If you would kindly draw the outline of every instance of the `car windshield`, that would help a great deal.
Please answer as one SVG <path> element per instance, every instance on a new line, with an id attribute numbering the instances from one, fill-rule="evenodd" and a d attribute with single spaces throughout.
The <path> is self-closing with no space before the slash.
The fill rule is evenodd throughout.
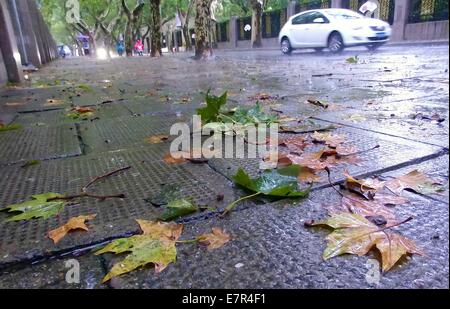
<path id="1" fill-rule="evenodd" d="M 347 20 L 352 19 L 362 19 L 363 17 L 363 16 L 355 12 L 351 11 L 336 11 L 328 10 L 330 11 L 326 11 L 327 15 L 335 19 Z"/>

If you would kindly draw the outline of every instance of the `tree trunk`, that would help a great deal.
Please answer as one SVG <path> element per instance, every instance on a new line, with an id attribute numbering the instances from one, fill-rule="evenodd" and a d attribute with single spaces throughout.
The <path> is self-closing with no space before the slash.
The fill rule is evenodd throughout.
<path id="1" fill-rule="evenodd" d="M 128 56 L 132 56 L 133 48 L 132 26 L 131 23 L 131 17 L 128 17 L 127 24 L 126 22 L 125 37 L 125 47 L 126 55 Z"/>
<path id="2" fill-rule="evenodd" d="M 196 9 L 195 28 L 195 43 L 196 47 L 195 52 L 195 58 L 197 60 L 206 58 L 212 55 L 212 48 L 210 44 L 210 37 L 211 11 L 210 11 L 212 0 L 195 0 Z"/>
<path id="3" fill-rule="evenodd" d="M 252 21 L 251 38 L 251 42 L 252 48 L 258 48 L 262 46 L 262 27 L 261 23 L 262 19 L 262 7 L 261 3 L 257 0 L 251 0 L 252 10 Z"/>
<path id="4" fill-rule="evenodd" d="M 162 56 L 161 27 L 160 4 L 160 0 L 150 0 L 151 17 L 151 57 L 158 57 Z"/>
<path id="5" fill-rule="evenodd" d="M 188 7 L 182 28 L 183 38 L 184 36 L 186 47 L 186 51 L 191 51 L 192 49 L 191 38 L 189 32 L 189 25 L 190 17 L 194 3 L 195 0 L 190 0 L 189 3 Z M 181 17 L 181 13 L 179 10 L 179 14 Z"/>

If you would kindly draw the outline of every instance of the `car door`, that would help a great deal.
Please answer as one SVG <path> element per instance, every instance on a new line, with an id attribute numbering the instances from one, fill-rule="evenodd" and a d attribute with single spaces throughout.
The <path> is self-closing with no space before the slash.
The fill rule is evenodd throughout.
<path id="1" fill-rule="evenodd" d="M 308 47 L 327 47 L 327 42 L 328 36 L 330 32 L 330 21 L 326 16 L 321 13 L 316 11 L 309 16 L 307 21 L 307 25 L 304 30 L 305 35 L 305 39 L 308 43 Z"/>
<path id="2" fill-rule="evenodd" d="M 302 14 L 301 14 L 296 17 L 292 19 L 292 24 L 290 28 L 290 38 L 292 47 L 297 48 L 308 47 L 311 43 L 308 41 L 311 40 L 310 36 L 308 35 L 311 25 L 309 24 L 310 18 L 314 12 L 307 12 Z"/>

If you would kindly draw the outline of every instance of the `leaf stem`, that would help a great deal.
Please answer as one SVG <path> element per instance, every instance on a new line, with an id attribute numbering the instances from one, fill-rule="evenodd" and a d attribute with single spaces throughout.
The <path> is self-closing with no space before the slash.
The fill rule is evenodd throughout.
<path id="1" fill-rule="evenodd" d="M 262 192 L 257 192 L 251 195 L 245 196 L 233 202 L 226 207 L 225 210 L 220 216 L 223 217 L 228 213 L 234 209 L 237 205 L 239 203 L 244 200 L 249 199 L 262 194 Z"/>
<path id="2" fill-rule="evenodd" d="M 226 118 L 230 120 L 235 124 L 238 124 L 238 122 L 237 122 L 232 118 L 224 114 L 219 113 L 218 116 L 220 118 Z"/>

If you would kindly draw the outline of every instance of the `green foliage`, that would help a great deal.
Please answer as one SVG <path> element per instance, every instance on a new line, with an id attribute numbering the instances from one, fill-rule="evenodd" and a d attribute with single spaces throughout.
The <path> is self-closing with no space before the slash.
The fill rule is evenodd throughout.
<path id="1" fill-rule="evenodd" d="M 221 107 L 225 105 L 227 101 L 227 92 L 225 92 L 219 97 L 214 95 L 210 95 L 208 90 L 205 99 L 207 106 L 203 108 L 197 110 L 197 114 L 201 116 L 202 122 L 203 123 L 205 124 L 211 122 L 216 122 L 218 119 L 218 115 L 219 117 Z"/>
<path id="2" fill-rule="evenodd" d="M 64 197 L 63 195 L 56 193 L 43 193 L 45 194 L 33 195 L 31 200 L 29 200 L 22 203 L 10 205 L 5 208 L 0 209 L 0 211 L 7 210 L 10 212 L 21 212 L 21 214 L 15 215 L 11 217 L 6 220 L 7 222 L 12 221 L 28 220 L 34 218 L 42 218 L 46 219 L 50 217 L 58 214 L 65 206 L 66 202 L 62 200 L 53 200 L 51 199 Z"/>
<path id="3" fill-rule="evenodd" d="M 189 201 L 185 199 L 179 199 L 169 202 L 169 203 L 165 208 L 164 213 L 163 211 L 162 215 L 158 218 L 164 221 L 170 221 L 178 218 L 195 212 L 198 211 L 198 207 L 194 205 Z"/>
<path id="4" fill-rule="evenodd" d="M 170 263 L 174 263 L 176 260 L 176 251 L 175 242 L 164 241 L 157 239 L 152 235 L 136 235 L 131 237 L 118 239 L 115 240 L 102 249 L 94 253 L 97 255 L 109 252 L 118 253 L 131 252 L 120 262 L 114 265 L 108 274 L 103 278 L 102 282 L 108 281 L 112 278 L 131 271 L 147 264 L 152 263 L 156 265 L 160 265 L 161 268 L 166 266 Z"/>
<path id="5" fill-rule="evenodd" d="M 303 190 L 299 190 L 298 187 L 297 176 L 299 175 L 301 167 L 297 165 L 292 165 L 281 169 L 265 171 L 261 176 L 255 179 L 251 179 L 247 173 L 241 168 L 240 168 L 235 176 L 233 176 L 233 181 L 237 184 L 251 191 L 261 193 L 267 196 L 282 197 L 304 197 L 309 193 L 309 189 Z"/>
<path id="6" fill-rule="evenodd" d="M 233 115 L 228 117 L 231 121 L 246 125 L 247 124 L 255 124 L 264 123 L 269 124 L 277 121 L 277 117 L 275 115 L 265 114 L 261 105 L 257 102 L 255 106 L 249 108 L 241 107 L 237 108 Z M 226 123 L 226 118 L 224 120 Z"/>
<path id="7" fill-rule="evenodd" d="M 5 125 L 0 124 L 0 132 L 10 131 L 14 130 L 18 130 L 22 128 L 23 127 L 19 124 L 15 124 Z"/>

